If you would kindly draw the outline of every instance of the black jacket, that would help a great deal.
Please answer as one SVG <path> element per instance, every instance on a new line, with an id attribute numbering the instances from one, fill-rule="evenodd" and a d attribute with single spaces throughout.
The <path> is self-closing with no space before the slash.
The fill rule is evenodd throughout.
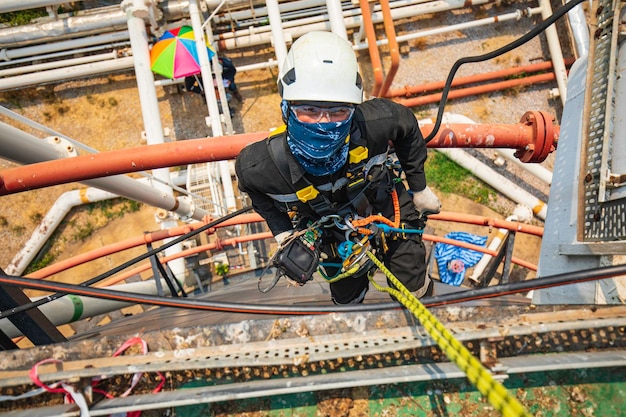
<path id="1" fill-rule="evenodd" d="M 301 184 L 301 177 L 305 176 L 307 180 L 326 195 L 328 199 L 339 206 L 348 201 L 346 190 L 346 167 L 333 175 L 321 177 L 307 175 L 289 151 L 286 142 L 286 135 L 284 126 L 273 133 L 265 140 L 248 145 L 242 150 L 236 161 L 236 171 L 239 189 L 250 196 L 255 211 L 263 217 L 274 235 L 293 228 L 288 211 L 308 211 L 311 207 L 288 197 L 297 191 L 296 183 Z M 371 99 L 357 106 L 353 118 L 350 136 L 351 148 L 361 145 L 368 148 L 368 160 L 385 159 L 391 143 L 400 162 L 410 189 L 416 191 L 422 191 L 426 185 L 424 165 L 427 155 L 426 145 L 414 114 L 408 108 L 386 99 Z M 269 141 L 279 140 L 281 144 L 278 148 L 286 154 L 288 169 L 287 175 L 279 169 L 273 159 L 269 149 Z"/>

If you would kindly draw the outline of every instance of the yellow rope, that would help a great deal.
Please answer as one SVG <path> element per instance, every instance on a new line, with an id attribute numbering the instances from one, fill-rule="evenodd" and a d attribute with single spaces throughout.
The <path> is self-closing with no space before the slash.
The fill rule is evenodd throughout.
<path id="1" fill-rule="evenodd" d="M 516 398 L 510 395 L 506 388 L 492 377 L 491 373 L 487 370 L 477 358 L 450 333 L 436 317 L 429 312 L 426 308 L 369 250 L 367 255 L 398 289 L 379 286 L 370 275 L 370 281 L 375 288 L 388 293 L 393 296 L 414 315 L 448 358 L 453 362 L 465 373 L 467 378 L 489 402 L 493 407 L 506 417 L 533 417 Z"/>

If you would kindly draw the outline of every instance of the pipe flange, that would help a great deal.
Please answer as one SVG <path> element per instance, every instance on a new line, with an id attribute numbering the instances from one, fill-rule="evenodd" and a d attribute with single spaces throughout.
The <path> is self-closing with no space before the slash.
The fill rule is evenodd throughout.
<path id="1" fill-rule="evenodd" d="M 525 163 L 539 163 L 544 161 L 550 153 L 556 149 L 556 144 L 557 135 L 554 123 L 554 118 L 545 112 L 537 111 L 529 111 L 522 116 L 520 123 L 531 127 L 533 135 L 533 143 L 528 145 L 523 149 L 517 150 L 514 155 L 521 161 Z"/>

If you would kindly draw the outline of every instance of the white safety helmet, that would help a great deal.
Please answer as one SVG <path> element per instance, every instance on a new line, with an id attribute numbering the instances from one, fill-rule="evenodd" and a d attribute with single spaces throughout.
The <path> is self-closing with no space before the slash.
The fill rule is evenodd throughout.
<path id="1" fill-rule="evenodd" d="M 358 69 L 356 56 L 350 43 L 332 32 L 312 31 L 298 38 L 293 44 L 287 55 L 278 80 L 278 90 L 282 98 L 287 101 L 314 101 L 358 104 L 362 102 L 363 96 L 362 81 Z"/>

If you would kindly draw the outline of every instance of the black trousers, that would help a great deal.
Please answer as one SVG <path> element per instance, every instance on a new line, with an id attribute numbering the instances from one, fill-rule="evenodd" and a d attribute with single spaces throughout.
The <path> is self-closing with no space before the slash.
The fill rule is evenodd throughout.
<path id="1" fill-rule="evenodd" d="M 378 253 L 382 253 L 382 260 L 384 264 L 397 279 L 411 292 L 424 292 L 424 287 L 430 284 L 430 280 L 426 278 L 425 248 L 420 234 L 408 234 L 404 236 L 394 236 L 386 238 L 387 250 L 383 252 L 382 248 L 378 248 Z M 331 294 L 334 302 L 338 304 L 348 304 L 362 301 L 362 297 L 369 286 L 367 271 L 360 272 L 330 284 Z M 401 183 L 395 186 L 399 198 L 401 223 L 408 229 L 417 229 L 423 226 L 414 208 L 412 199 Z M 386 217 L 393 221 L 393 205 L 390 194 L 386 192 L 384 196 L 374 201 L 374 210 L 381 213 Z M 329 262 L 336 262 L 341 260 L 336 259 Z"/>

